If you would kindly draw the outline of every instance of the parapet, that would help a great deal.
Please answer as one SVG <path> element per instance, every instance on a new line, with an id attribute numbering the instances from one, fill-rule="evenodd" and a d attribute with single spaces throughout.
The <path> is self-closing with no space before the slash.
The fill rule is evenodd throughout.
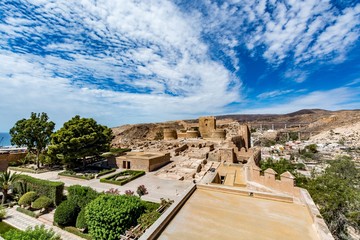
<path id="1" fill-rule="evenodd" d="M 264 175 L 261 174 L 261 170 L 258 166 L 251 164 L 247 164 L 246 167 L 248 172 L 247 173 L 247 177 L 249 181 L 252 181 L 260 184 L 271 189 L 294 196 L 299 196 L 300 192 L 300 188 L 296 187 L 295 188 L 294 181 L 295 183 L 295 178 L 291 173 L 287 171 L 280 175 L 280 180 L 275 179 L 277 172 L 270 168 L 269 168 L 264 171 Z"/>

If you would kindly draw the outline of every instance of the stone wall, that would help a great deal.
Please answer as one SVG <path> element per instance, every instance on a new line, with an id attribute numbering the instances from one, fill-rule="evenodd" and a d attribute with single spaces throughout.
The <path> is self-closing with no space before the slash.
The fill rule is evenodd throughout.
<path id="1" fill-rule="evenodd" d="M 273 170 L 274 169 L 269 168 L 265 170 L 263 176 L 261 173 L 261 169 L 257 166 L 252 164 L 248 164 L 244 167 L 246 168 L 246 172 L 247 180 L 250 181 L 258 183 L 273 190 L 288 194 L 292 196 L 300 197 L 300 188 L 294 186 L 295 177 L 289 172 L 285 172 L 280 175 L 280 181 L 275 178 L 277 173 Z"/>
<path id="2" fill-rule="evenodd" d="M 28 153 L 4 153 L 0 154 L 0 171 L 5 171 L 8 167 L 9 162 L 15 162 L 19 161 L 19 160 L 24 158 L 27 154 Z"/>

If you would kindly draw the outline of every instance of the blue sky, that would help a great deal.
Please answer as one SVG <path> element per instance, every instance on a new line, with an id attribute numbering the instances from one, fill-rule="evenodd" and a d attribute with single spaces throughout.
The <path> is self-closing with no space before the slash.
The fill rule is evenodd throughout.
<path id="1" fill-rule="evenodd" d="M 231 113 L 286 113 L 305 108 L 322 108 L 331 110 L 360 108 L 360 5 L 359 1 L 295 0 L 219 1 L 201 0 L 195 1 L 133 0 L 19 0 L 13 1 L 1 0 L 0 8 L 0 131 L 8 131 L 18 119 L 30 117 L 30 112 L 47 112 L 50 118 L 57 123 L 57 128 L 76 114 L 86 117 L 92 117 L 101 123 L 110 126 L 117 126 L 122 124 L 196 118 L 201 115 L 215 115 Z"/>

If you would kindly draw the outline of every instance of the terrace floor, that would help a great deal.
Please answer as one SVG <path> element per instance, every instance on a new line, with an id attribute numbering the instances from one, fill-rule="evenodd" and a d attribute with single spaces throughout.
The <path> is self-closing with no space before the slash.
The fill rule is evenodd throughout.
<path id="1" fill-rule="evenodd" d="M 294 240 L 313 239 L 320 239 L 317 234 L 313 226 L 311 217 L 305 205 L 262 199 L 240 195 L 234 193 L 222 192 L 204 189 L 197 189 L 163 231 L 158 239 L 169 239 L 174 240 L 181 239 L 250 239 L 254 240 L 279 239 L 290 239 Z"/>

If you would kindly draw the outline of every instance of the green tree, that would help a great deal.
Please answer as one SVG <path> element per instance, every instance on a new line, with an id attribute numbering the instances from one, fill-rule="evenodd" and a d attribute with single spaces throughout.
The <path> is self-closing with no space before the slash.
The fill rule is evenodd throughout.
<path id="1" fill-rule="evenodd" d="M 23 119 L 16 122 L 13 128 L 10 129 L 11 143 L 20 146 L 26 146 L 29 152 L 36 154 L 36 162 L 38 168 L 39 166 L 39 157 L 49 143 L 50 141 L 50 137 L 53 132 L 55 126 L 54 122 L 50 121 L 46 113 L 37 114 L 32 112 L 29 119 Z"/>
<path id="2" fill-rule="evenodd" d="M 359 213 L 360 205 L 360 170 L 356 168 L 355 164 L 349 158 L 345 157 L 346 158 L 341 158 L 330 163 L 330 166 L 326 169 L 324 173 L 312 179 L 306 184 L 303 185 L 308 190 L 319 209 L 331 232 L 336 239 L 348 239 L 348 234 L 347 230 L 348 226 L 352 226 L 356 229 L 360 229 L 360 211 Z"/>
<path id="3" fill-rule="evenodd" d="M 99 156 L 101 153 L 109 151 L 111 141 L 113 138 L 112 130 L 105 126 L 98 124 L 93 118 L 82 118 L 78 115 L 73 118 L 64 124 L 64 126 L 53 134 L 51 144 L 49 147 L 48 153 L 59 158 L 70 167 L 72 167 L 78 163 L 78 160 L 83 163 L 83 167 L 85 167 L 87 156 Z"/>
<path id="4" fill-rule="evenodd" d="M 2 203 L 3 205 L 8 197 L 8 192 L 9 190 L 12 186 L 18 179 L 19 175 L 15 173 L 11 173 L 10 171 L 6 171 L 4 172 L 0 172 L 0 187 L 3 194 L 2 201 Z"/>
<path id="5" fill-rule="evenodd" d="M 44 225 L 40 225 L 42 226 L 36 226 L 32 229 L 33 228 L 29 228 L 25 231 L 21 231 L 16 229 L 13 229 L 7 232 L 3 236 L 5 240 L 36 240 L 61 240 L 60 236 L 56 235 L 54 231 L 51 229 L 46 229 Z"/>
<path id="6" fill-rule="evenodd" d="M 111 240 L 120 239 L 120 235 L 125 233 L 123 232 L 133 226 L 137 225 L 137 220 L 144 211 L 144 206 L 139 197 L 124 195 L 114 195 L 106 194 L 100 196 L 88 204 L 85 209 L 85 216 L 88 226 L 89 232 L 93 239 L 104 240 Z"/>

